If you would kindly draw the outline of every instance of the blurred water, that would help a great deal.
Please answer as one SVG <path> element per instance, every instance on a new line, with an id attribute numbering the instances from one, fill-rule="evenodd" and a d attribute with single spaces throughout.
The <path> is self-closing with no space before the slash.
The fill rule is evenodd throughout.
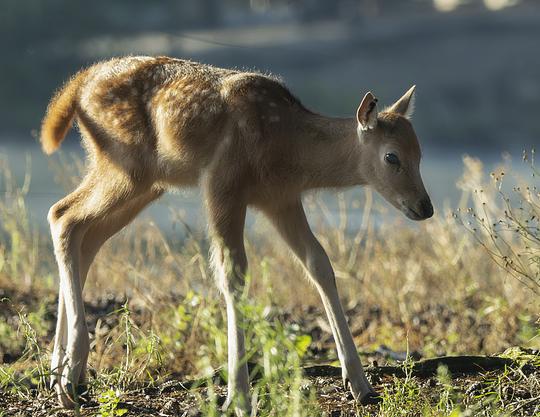
<path id="1" fill-rule="evenodd" d="M 371 90 L 384 106 L 391 104 L 413 84 L 417 84 L 417 113 L 414 118 L 415 128 L 423 143 L 431 143 L 439 148 L 469 151 L 484 149 L 495 152 L 507 149 L 509 144 L 531 145 L 538 142 L 540 127 L 537 116 L 540 105 L 540 54 L 536 53 L 540 44 L 540 6 L 531 4 L 495 13 L 476 11 L 449 13 L 414 13 L 413 3 L 426 7 L 428 2 L 399 2 L 403 11 L 369 17 L 305 22 L 287 20 L 277 23 L 230 25 L 189 30 L 180 26 L 175 30 L 139 30 L 126 32 L 97 30 L 82 37 L 73 37 L 67 32 L 60 32 L 57 39 L 42 40 L 42 35 L 28 39 L 28 48 L 13 47 L 14 55 L 6 58 L 0 69 L 0 136 L 37 129 L 52 92 L 81 67 L 113 56 L 134 54 L 167 55 L 194 60 L 222 67 L 268 72 L 281 76 L 291 90 L 309 109 L 329 115 L 352 115 L 366 91 Z M 30 145 L 29 136 L 20 139 Z"/>
<path id="2" fill-rule="evenodd" d="M 30 174 L 30 184 L 27 202 L 33 220 L 43 228 L 47 228 L 46 215 L 50 206 L 67 194 L 66 188 L 55 182 L 55 177 L 58 173 L 58 165 L 74 156 L 82 159 L 84 155 L 80 147 L 69 138 L 63 145 L 61 154 L 48 157 L 42 153 L 37 144 L 31 146 L 3 141 L 0 145 L 0 160 L 9 165 L 17 183 L 22 186 L 26 175 Z M 429 147 L 424 148 L 421 169 L 426 187 L 432 198 L 436 213 L 440 215 L 442 206 L 456 207 L 462 192 L 455 186 L 462 173 L 462 154 L 457 152 L 441 151 Z M 194 230 L 203 230 L 206 226 L 199 189 L 192 189 L 168 193 L 144 211 L 142 216 L 156 223 L 165 230 L 169 230 L 173 217 L 171 212 L 180 212 L 183 220 Z M 317 193 L 316 198 L 320 199 L 328 209 L 330 219 L 319 209 L 308 209 L 310 220 L 315 224 L 324 220 L 337 224 L 339 208 L 335 192 L 322 191 Z M 363 200 L 363 191 L 359 186 L 345 192 L 350 227 L 352 231 L 360 226 L 362 215 L 362 204 L 353 204 L 354 200 Z M 470 156 L 478 157 L 485 163 L 485 171 L 488 175 L 502 160 L 502 155 L 483 153 Z M 521 153 L 517 151 L 513 153 L 512 172 L 524 176 L 529 173 L 526 167 L 521 161 Z M 412 223 L 380 198 L 376 198 L 376 203 L 387 209 L 387 217 L 403 217 L 403 221 Z M 4 199 L 10 199 L 5 194 L 5 185 L 2 178 L 0 188 Z M 256 219 L 251 214 L 248 219 L 248 227 L 252 227 Z M 71 175 L 68 171 L 65 175 Z"/>
<path id="3" fill-rule="evenodd" d="M 20 55 L 0 67 L 0 153 L 9 162 L 19 181 L 24 178 L 27 154 L 31 160 L 32 176 L 28 203 L 35 221 L 45 227 L 47 209 L 67 192 L 55 182 L 50 162 L 59 160 L 57 154 L 48 160 L 28 133 L 16 138 L 3 130 L 26 132 L 37 130 L 52 91 L 81 66 L 116 55 L 135 54 L 164 54 L 196 60 L 218 66 L 258 70 L 281 75 L 291 89 L 310 109 L 325 114 L 341 116 L 352 115 L 367 90 L 372 90 L 383 104 L 391 104 L 412 84 L 418 84 L 414 124 L 423 148 L 423 177 L 436 209 L 457 204 L 460 194 L 455 184 L 462 172 L 462 152 L 479 157 L 486 163 L 488 173 L 501 159 L 500 151 L 512 149 L 515 171 L 526 173 L 520 161 L 521 146 L 529 147 L 538 142 L 540 131 L 537 115 L 540 108 L 540 54 L 536 53 L 540 40 L 540 7 L 530 4 L 497 13 L 473 10 L 453 13 L 415 13 L 406 2 L 409 15 L 399 12 L 356 18 L 320 20 L 302 23 L 294 20 L 203 28 L 188 30 L 139 30 L 135 32 L 97 31 L 78 38 L 62 32 L 56 40 L 28 39 L 29 48 L 14 48 Z M 191 190 L 164 196 L 143 214 L 165 227 L 169 227 L 171 210 L 184 210 L 186 223 L 203 230 L 205 223 L 198 191 Z M 338 210 L 334 194 L 322 191 L 319 196 L 325 201 L 334 220 Z M 68 138 L 61 148 L 64 155 L 72 152 L 83 157 L 77 139 Z M 352 229 L 361 222 L 361 208 L 348 204 Z M 346 192 L 349 199 L 362 198 L 360 188 Z M 315 210 L 309 214 L 314 224 L 320 219 L 321 211 Z M 400 213 L 386 205 L 389 215 L 403 217 Z M 247 223 L 253 225 L 253 215 Z"/>

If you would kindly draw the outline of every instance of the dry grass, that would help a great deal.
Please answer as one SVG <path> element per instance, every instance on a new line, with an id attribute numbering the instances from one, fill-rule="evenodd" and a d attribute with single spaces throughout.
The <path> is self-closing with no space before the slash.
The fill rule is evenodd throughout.
<path id="1" fill-rule="evenodd" d="M 538 208 L 539 204 L 538 177 L 514 180 L 513 196 L 508 198 L 499 171 L 490 178 L 483 173 L 480 161 L 466 158 L 462 182 L 461 211 L 443 209 L 431 220 L 416 225 L 401 219 L 382 222 L 387 216 L 368 190 L 361 201 L 352 201 L 349 193 L 337 195 L 340 211 L 337 228 L 322 220 L 315 228 L 335 267 L 338 283 L 358 348 L 367 353 L 385 345 L 395 351 L 416 351 L 427 357 L 449 354 L 495 354 L 513 346 L 540 348 Z M 93 391 L 102 401 L 101 415 L 114 415 L 118 397 L 136 382 L 156 380 L 172 372 L 185 377 L 204 375 L 226 362 L 225 318 L 220 296 L 214 286 L 207 261 L 208 246 L 203 233 L 187 229 L 178 213 L 172 213 L 172 230 L 181 230 L 183 234 L 166 233 L 151 223 L 139 220 L 105 245 L 92 268 L 85 291 L 91 334 L 90 365 L 94 372 Z M 264 385 L 258 384 L 260 415 L 318 415 L 318 404 L 310 392 L 299 388 L 304 384 L 299 364 L 337 359 L 317 295 L 298 267 L 265 221 L 261 219 L 249 230 L 247 247 L 250 266 L 249 293 L 243 307 L 251 321 L 247 332 L 250 357 L 264 368 Z M 0 297 L 6 298 L 0 305 L 0 364 L 0 386 L 23 396 L 44 395 L 42 376 L 47 372 L 55 310 L 56 272 L 49 238 L 30 222 L 25 200 L 27 185 L 15 186 L 4 161 L 0 181 L 9 194 L 0 204 Z M 411 382 L 397 383 L 388 392 L 380 415 L 399 415 L 389 410 L 412 406 L 422 390 Z M 459 410 L 478 409 L 478 402 L 467 404 L 449 387 L 442 392 L 450 398 L 441 409 L 436 403 L 428 415 L 461 415 Z M 350 232 L 347 206 L 363 206 L 362 226 L 356 234 Z M 324 214 L 329 210 L 317 195 L 306 197 L 307 206 Z M 213 400 L 202 409 L 203 415 L 213 415 L 219 397 L 210 387 L 206 393 Z M 279 405 L 285 392 L 289 401 Z M 395 397 L 402 387 L 404 397 Z"/>

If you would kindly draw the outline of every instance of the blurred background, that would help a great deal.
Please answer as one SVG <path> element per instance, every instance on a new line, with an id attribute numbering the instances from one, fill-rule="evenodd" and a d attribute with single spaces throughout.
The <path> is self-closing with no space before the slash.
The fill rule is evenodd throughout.
<path id="1" fill-rule="evenodd" d="M 35 216 L 41 223 L 49 206 L 66 193 L 54 177 L 61 172 L 50 167 L 62 157 L 47 158 L 41 154 L 37 139 L 40 122 L 51 94 L 71 75 L 82 67 L 112 56 L 133 54 L 166 55 L 191 59 L 219 66 L 262 71 L 280 75 L 294 93 L 312 110 L 334 116 L 352 116 L 366 91 L 371 90 L 383 104 L 390 104 L 413 84 L 417 84 L 417 103 L 414 124 L 424 152 L 422 170 L 436 207 L 441 207 L 445 201 L 455 204 L 460 196 L 455 184 L 461 174 L 463 153 L 479 157 L 488 165 L 500 162 L 502 153 L 510 153 L 518 170 L 521 153 L 540 141 L 540 3 L 536 0 L 208 0 L 192 1 L 170 0 L 95 0 L 90 3 L 67 0 L 2 0 L 0 15 L 0 152 L 4 166 L 8 163 L 21 184 L 27 175 L 28 201 Z M 196 192 L 178 196 L 168 196 L 149 212 L 163 218 L 170 202 L 182 204 L 188 217 L 196 218 L 200 205 Z M 74 129 L 62 146 L 63 155 L 83 155 Z"/>

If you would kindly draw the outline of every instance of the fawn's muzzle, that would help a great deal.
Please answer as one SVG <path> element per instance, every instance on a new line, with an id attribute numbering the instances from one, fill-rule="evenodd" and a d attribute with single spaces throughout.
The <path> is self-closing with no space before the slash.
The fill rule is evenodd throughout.
<path id="1" fill-rule="evenodd" d="M 402 204 L 402 210 L 407 217 L 413 220 L 419 221 L 427 219 L 433 216 L 434 212 L 432 204 L 428 196 L 418 202 L 416 205 L 412 205 L 410 206 L 406 204 Z"/>

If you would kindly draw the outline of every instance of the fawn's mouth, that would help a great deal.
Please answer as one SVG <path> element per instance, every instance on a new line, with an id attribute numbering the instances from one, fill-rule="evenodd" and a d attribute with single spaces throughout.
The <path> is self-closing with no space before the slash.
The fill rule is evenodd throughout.
<path id="1" fill-rule="evenodd" d="M 400 207 L 401 210 L 409 219 L 417 221 L 424 220 L 432 217 L 434 213 L 433 208 L 431 202 L 428 197 L 428 199 L 421 200 L 419 204 L 413 209 L 404 201 L 401 202 Z"/>
<path id="2" fill-rule="evenodd" d="M 393 206 L 404 214 L 408 218 L 415 221 L 420 221 L 425 220 L 431 218 L 434 214 L 434 209 L 428 196 L 418 201 L 417 204 L 411 204 L 411 202 L 405 199 L 401 200 L 388 200 Z"/>
<path id="3" fill-rule="evenodd" d="M 418 213 L 412 209 L 406 206 L 402 206 L 401 210 L 406 216 L 407 217 L 412 220 L 418 221 L 426 219 L 427 217 L 422 216 Z"/>

